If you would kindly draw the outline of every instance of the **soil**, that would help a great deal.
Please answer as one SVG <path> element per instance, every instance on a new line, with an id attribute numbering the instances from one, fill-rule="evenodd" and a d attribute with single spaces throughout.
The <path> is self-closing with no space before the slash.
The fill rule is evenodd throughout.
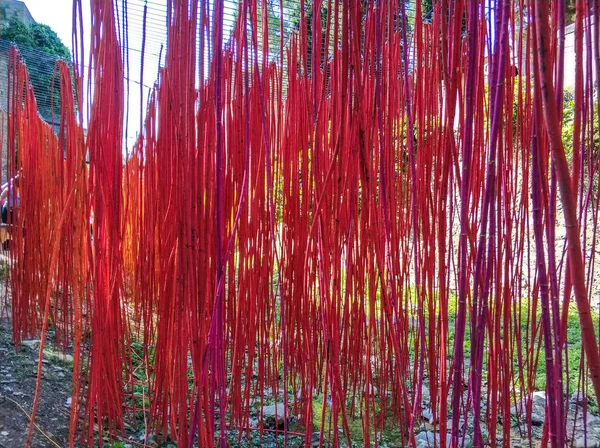
<path id="1" fill-rule="evenodd" d="M 0 318 L 0 448 L 15 448 L 24 446 L 30 420 L 28 414 L 31 410 L 36 387 L 39 340 L 26 340 L 20 347 L 16 347 L 12 342 L 10 320 L 5 316 Z M 62 355 L 53 350 L 54 334 L 50 329 L 47 333 L 46 348 L 44 352 L 40 399 L 36 419 L 37 426 L 33 433 L 32 447 L 68 447 L 72 358 L 68 355 Z M 276 436 L 266 432 L 262 440 L 253 431 L 251 439 L 237 439 L 238 432 L 229 431 L 231 446 L 277 446 Z M 144 440 L 144 429 L 136 431 L 127 425 L 128 439 L 106 443 L 107 447 L 132 447 Z M 158 437 L 154 440 L 147 440 L 149 446 L 175 447 L 176 445 L 167 441 L 161 442 Z M 291 437 L 290 446 L 303 446 L 301 438 Z M 521 442 L 516 430 L 513 429 L 512 442 Z M 382 446 L 397 446 L 389 441 Z M 1 317 L 3 308 L 0 304 Z M 257 427 L 259 422 L 254 422 Z M 525 447 L 527 442 L 523 440 Z"/>
<path id="2" fill-rule="evenodd" d="M 32 408 L 37 379 L 37 370 L 39 350 L 39 341 L 27 341 L 20 347 L 14 347 L 11 336 L 11 328 L 8 318 L 0 318 L 0 448 L 15 448 L 24 446 L 30 420 L 28 414 Z M 41 380 L 41 391 L 36 419 L 37 427 L 33 432 L 32 447 L 68 446 L 71 384 L 71 368 L 68 357 L 58 357 L 52 349 L 53 334 L 48 331 L 47 348 L 44 352 L 44 367 Z"/>
<path id="3" fill-rule="evenodd" d="M 19 448 L 25 446 L 30 419 L 29 414 L 32 408 L 36 387 L 40 339 L 24 341 L 19 348 L 12 342 L 11 325 L 6 298 L 7 294 L 2 292 L 4 288 L 0 278 L 0 448 Z M 49 330 L 46 337 L 41 384 L 41 390 L 31 446 L 37 448 L 67 447 L 69 439 L 69 421 L 70 415 L 72 358 L 71 354 L 62 354 L 54 345 L 55 341 L 54 332 Z M 147 435 L 142 422 L 134 428 L 126 423 L 124 436 L 117 440 L 104 439 L 104 446 L 111 448 L 131 448 L 144 445 L 151 448 L 161 447 L 172 448 L 177 447 L 174 443 L 159 436 L 150 431 Z M 229 431 L 230 446 L 245 447 L 257 446 L 268 447 L 282 446 L 283 435 L 276 436 L 271 432 L 265 432 L 261 440 L 259 431 L 252 431 L 249 438 L 237 431 Z M 290 436 L 288 446 L 297 447 L 304 445 L 302 437 Z M 299 430 L 297 423 L 289 427 L 295 430 Z M 255 427 L 259 422 L 253 417 Z M 93 445 L 98 447 L 98 439 Z"/>
<path id="4" fill-rule="evenodd" d="M 27 340 L 18 348 L 12 342 L 9 306 L 9 291 L 4 286 L 3 269 L 0 269 L 0 448 L 19 448 L 25 446 L 30 419 L 28 414 L 31 410 L 36 387 L 39 350 L 39 340 Z M 68 447 L 72 360 L 71 354 L 61 355 L 55 345 L 54 331 L 48 330 L 46 337 L 46 347 L 44 351 L 40 396 L 35 427 L 32 436 L 31 447 Z M 146 440 L 146 446 L 174 448 L 174 443 L 150 432 L 147 435 L 143 425 L 133 423 L 133 427 L 127 424 L 124 437 L 120 440 L 106 441 L 109 448 L 129 448 L 142 445 Z M 266 447 L 282 446 L 283 436 L 276 437 L 273 433 L 264 432 L 262 440 L 258 431 L 251 431 L 249 439 L 243 434 L 240 438 L 238 431 L 228 431 L 230 446 L 237 447 L 259 446 Z M 541 436 L 541 426 L 532 426 L 531 440 L 524 434 L 520 434 L 515 422 L 511 422 L 511 447 L 538 447 Z M 583 436 L 580 428 L 577 434 L 570 436 L 575 446 L 600 447 L 600 417 L 593 415 L 593 423 L 587 425 L 589 436 L 584 445 L 577 445 Z M 385 447 L 398 447 L 394 435 L 391 431 L 388 437 L 384 437 L 379 445 Z M 288 441 L 291 447 L 303 446 L 303 438 L 291 436 Z M 600 292 L 600 275 L 595 275 L 592 282 L 593 293 Z M 259 426 L 258 411 L 254 410 L 251 415 L 252 428 Z M 418 432 L 435 432 L 435 428 L 422 425 Z M 313 434 L 313 446 L 319 446 L 319 434 Z M 570 409 L 570 428 L 573 428 L 573 413 Z M 0 265 L 4 261 L 0 252 Z M 362 446 L 362 442 L 358 442 L 353 446 Z M 297 427 L 298 432 L 303 432 L 303 428 Z M 594 300 L 596 307 L 600 302 Z M 424 410 L 430 404 L 424 404 Z"/>

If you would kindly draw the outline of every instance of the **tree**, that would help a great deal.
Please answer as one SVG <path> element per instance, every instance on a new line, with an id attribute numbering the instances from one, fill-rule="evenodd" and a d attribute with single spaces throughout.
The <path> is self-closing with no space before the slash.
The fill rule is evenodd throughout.
<path id="1" fill-rule="evenodd" d="M 262 9 L 265 5 L 267 9 L 268 33 L 269 59 L 274 61 L 279 57 L 280 41 L 280 15 L 278 5 L 279 4 L 271 0 L 266 0 L 257 2 L 257 16 L 258 28 L 256 36 L 259 54 L 262 52 L 263 44 Z M 251 49 L 253 45 L 253 35 L 254 31 L 252 28 L 251 11 L 248 11 L 247 22 L 249 45 Z M 237 23 L 239 15 L 241 12 L 242 2 L 239 2 L 238 7 L 233 11 L 232 18 L 234 23 Z M 284 37 L 287 33 L 287 29 L 288 25 L 284 21 Z"/>
<path id="2" fill-rule="evenodd" d="M 47 121 L 52 120 L 52 111 L 57 118 L 60 113 L 60 82 L 54 71 L 54 66 L 57 59 L 61 59 L 71 62 L 71 55 L 69 49 L 65 46 L 56 33 L 48 25 L 35 23 L 31 25 L 26 24 L 17 18 L 13 18 L 7 27 L 0 30 L 0 39 L 13 43 L 19 50 L 23 59 L 27 66 L 31 84 L 35 95 L 40 115 Z"/>
<path id="3" fill-rule="evenodd" d="M 308 74 L 312 73 L 312 59 L 313 15 L 313 10 L 311 2 L 307 1 L 305 3 L 305 18 L 307 38 L 307 64 Z M 322 2 L 320 10 L 321 28 L 321 46 L 322 52 L 317 58 L 318 65 L 322 65 L 323 52 L 326 44 L 326 35 L 327 17 L 328 13 L 327 8 L 327 2 Z M 301 14 L 300 3 L 299 1 L 288 8 L 288 12 L 293 30 L 299 34 L 301 30 Z"/>
<path id="4" fill-rule="evenodd" d="M 570 24 L 574 23 L 575 19 L 576 11 L 576 4 L 575 0 L 566 0 L 565 9 L 565 15 L 566 25 L 570 25 Z"/>
<path id="5" fill-rule="evenodd" d="M 313 22 L 312 18 L 313 12 L 311 1 L 305 0 L 305 19 L 308 45 L 307 46 L 308 57 L 307 66 L 309 75 L 312 71 L 312 37 L 313 33 L 312 26 Z M 291 30 L 300 33 L 301 19 L 300 1 L 290 2 L 285 11 L 291 26 Z M 328 1 L 324 0 L 321 5 L 320 13 L 321 17 L 321 43 L 322 53 L 318 59 L 318 64 L 322 67 L 324 54 L 323 50 L 326 44 L 326 29 L 328 12 L 327 9 Z M 407 14 L 407 21 L 409 33 L 411 32 L 415 19 L 415 9 L 414 0 L 400 0 L 405 2 L 405 7 Z M 433 13 L 433 0 L 420 0 L 423 14 L 423 20 L 427 22 L 431 21 Z M 401 30 L 402 19 L 398 8 L 394 13 L 395 31 Z M 366 14 L 368 1 L 361 1 L 363 17 Z M 330 36 L 329 49 L 329 54 L 333 54 L 333 36 Z M 332 9 L 335 1 L 340 2 L 340 14 L 342 9 L 342 0 L 332 0 Z M 342 20 L 340 15 L 338 24 L 341 26 Z M 331 20 L 333 21 L 333 10 Z M 333 34 L 333 26 L 331 31 Z"/>

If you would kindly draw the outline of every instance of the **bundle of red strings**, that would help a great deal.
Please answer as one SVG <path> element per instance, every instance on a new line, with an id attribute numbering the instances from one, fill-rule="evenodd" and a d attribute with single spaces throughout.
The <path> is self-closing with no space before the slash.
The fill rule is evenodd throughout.
<path id="1" fill-rule="evenodd" d="M 315 414 L 322 416 L 317 429 L 335 446 L 350 440 L 349 418 L 361 418 L 365 446 L 377 445 L 380 432 L 388 425 L 400 426 L 400 443 L 415 445 L 415 429 L 420 421 L 425 377 L 429 385 L 433 425 L 456 447 L 465 442 L 459 421 L 474 414 L 474 446 L 482 446 L 484 429 L 492 446 L 510 444 L 510 426 L 512 406 L 533 393 L 540 355 L 546 362 L 545 444 L 565 447 L 568 400 L 567 317 L 573 302 L 579 315 L 585 360 L 580 369 L 600 398 L 600 359 L 590 307 L 599 206 L 597 124 L 600 96 L 599 7 L 597 2 L 577 2 L 575 18 L 576 83 L 572 148 L 564 148 L 561 134 L 565 39 L 565 2 L 434 0 L 432 11 L 424 11 L 420 3 L 344 0 L 301 2 L 299 27 L 286 37 L 284 3 L 279 4 L 280 22 L 275 30 L 265 0 L 239 0 L 232 36 L 224 36 L 224 1 L 167 0 L 167 49 L 133 152 L 124 156 L 124 42 L 113 1 L 91 0 L 91 97 L 83 101 L 84 58 L 80 0 L 75 1 L 74 77 L 64 62 L 54 71 L 61 84 L 58 133 L 39 118 L 26 68 L 13 50 L 9 69 L 8 176 L 20 173 L 21 207 L 13 219 L 11 284 L 14 342 L 41 332 L 42 340 L 30 439 L 37 407 L 46 330 L 52 325 L 62 348 L 74 347 L 70 445 L 102 443 L 101 434 L 120 435 L 127 415 L 142 410 L 146 424 L 184 446 L 225 446 L 231 429 L 250 430 L 250 413 L 270 395 L 283 405 L 284 440 L 287 444 L 289 416 L 298 416 L 310 445 Z M 90 117 L 84 138 L 83 109 L 89 103 Z M 269 36 L 279 32 L 278 52 Z M 531 405 L 522 410 L 531 426 Z M 566 244 L 556 235 L 565 229 Z"/>

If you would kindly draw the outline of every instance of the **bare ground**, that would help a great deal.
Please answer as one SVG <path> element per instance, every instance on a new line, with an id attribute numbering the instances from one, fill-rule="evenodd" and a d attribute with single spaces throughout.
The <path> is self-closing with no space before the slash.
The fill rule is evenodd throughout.
<path id="1" fill-rule="evenodd" d="M 13 346 L 9 321 L 5 317 L 0 319 L 0 448 L 15 448 L 24 446 L 30 419 L 28 415 L 32 408 L 37 379 L 37 369 L 39 350 L 39 343 L 35 341 L 28 341 L 19 348 Z M 32 447 L 40 447 L 67 446 L 69 435 L 69 399 L 71 392 L 71 368 L 67 360 L 54 355 L 52 350 L 53 336 L 49 331 L 47 343 L 50 349 L 45 350 L 44 365 L 41 381 L 41 390 L 35 428 L 32 439 Z"/>

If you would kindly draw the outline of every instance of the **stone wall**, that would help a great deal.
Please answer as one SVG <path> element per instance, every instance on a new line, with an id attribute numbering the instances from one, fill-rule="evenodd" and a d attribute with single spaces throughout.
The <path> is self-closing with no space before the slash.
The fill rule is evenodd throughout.
<path id="1" fill-rule="evenodd" d="M 7 106 L 8 84 L 8 44 L 0 41 L 0 131 L 2 135 L 2 145 L 1 174 L 2 182 L 4 182 L 7 177 L 7 143 L 8 121 Z"/>
<path id="2" fill-rule="evenodd" d="M 31 25 L 29 24 L 36 23 L 32 16 L 24 2 L 16 0 L 0 0 L 0 26 L 4 26 L 10 22 L 13 18 L 17 18 L 26 24 Z"/>
<path id="3" fill-rule="evenodd" d="M 7 177 L 7 101 L 8 79 L 8 52 L 10 45 L 9 43 L 0 41 L 0 130 L 2 137 L 2 150 L 1 171 L 2 181 L 5 181 Z M 28 25 L 36 23 L 24 2 L 16 0 L 0 0 L 0 27 L 7 26 L 14 17 Z"/>

